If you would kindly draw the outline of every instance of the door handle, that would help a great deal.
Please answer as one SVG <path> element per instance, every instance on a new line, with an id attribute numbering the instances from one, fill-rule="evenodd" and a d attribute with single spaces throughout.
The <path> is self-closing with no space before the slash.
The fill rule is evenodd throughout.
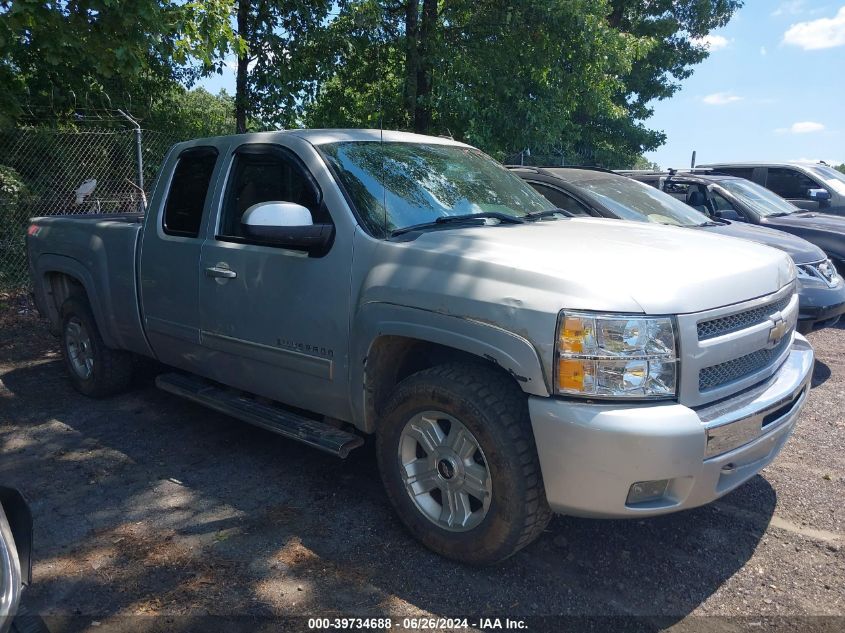
<path id="1" fill-rule="evenodd" d="M 232 279 L 237 277 L 237 273 L 229 268 L 222 267 L 218 265 L 206 268 L 205 271 L 206 276 L 213 278 L 217 278 Z"/>

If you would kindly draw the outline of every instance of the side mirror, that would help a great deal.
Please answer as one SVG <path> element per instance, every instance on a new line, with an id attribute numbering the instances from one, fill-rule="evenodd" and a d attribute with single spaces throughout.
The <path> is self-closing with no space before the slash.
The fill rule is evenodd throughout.
<path id="1" fill-rule="evenodd" d="M 825 189 L 821 188 L 808 189 L 807 193 L 809 198 L 818 202 L 823 202 L 830 201 L 832 196 L 831 196 L 830 192 Z"/>
<path id="2" fill-rule="evenodd" d="M 245 236 L 266 244 L 300 250 L 318 249 L 329 244 L 333 231 L 333 224 L 314 224 L 309 210 L 303 206 L 295 203 L 273 201 L 259 203 L 251 206 L 244 213 L 241 219 L 242 228 Z"/>
<path id="3" fill-rule="evenodd" d="M 725 210 L 721 210 L 716 212 L 716 216 L 721 219 L 732 221 L 736 221 L 741 222 L 745 219 L 736 211 L 732 209 L 727 209 Z"/>

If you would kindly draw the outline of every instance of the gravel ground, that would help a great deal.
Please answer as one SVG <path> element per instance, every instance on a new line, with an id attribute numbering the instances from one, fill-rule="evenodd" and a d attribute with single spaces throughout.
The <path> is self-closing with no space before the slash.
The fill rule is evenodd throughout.
<path id="1" fill-rule="evenodd" d="M 96 402 L 76 394 L 65 377 L 56 343 L 22 298 L 6 298 L 0 303 L 0 481 L 26 492 L 35 520 L 34 582 L 24 595 L 29 611 L 43 615 L 52 630 L 212 630 L 221 618 L 199 621 L 190 617 L 237 614 L 249 629 L 276 628 L 278 617 L 455 616 L 527 618 L 526 627 L 558 629 L 566 625 L 620 628 L 626 622 L 651 631 L 670 626 L 678 630 L 845 629 L 845 327 L 810 334 L 818 358 L 810 398 L 794 435 L 776 461 L 748 483 L 710 506 L 652 520 L 601 521 L 556 517 L 540 540 L 502 565 L 481 569 L 458 566 L 425 550 L 404 531 L 382 492 L 371 446 L 364 446 L 344 462 L 158 391 L 147 376 L 128 394 Z M 550 617 L 621 616 L 619 621 Z M 306 628 L 306 620 L 292 620 L 293 628 Z"/>

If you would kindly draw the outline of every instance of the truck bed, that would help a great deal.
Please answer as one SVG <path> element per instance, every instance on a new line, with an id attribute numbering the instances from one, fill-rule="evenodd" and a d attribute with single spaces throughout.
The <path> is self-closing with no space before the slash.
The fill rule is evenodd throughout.
<path id="1" fill-rule="evenodd" d="M 81 280 L 87 293 L 96 320 L 107 345 L 147 355 L 151 354 L 143 332 L 138 302 L 137 261 L 143 217 L 142 213 L 123 213 L 41 217 L 32 219 L 28 230 L 27 249 L 35 299 L 40 311 L 51 319 L 52 325 L 56 328 L 60 325 L 58 312 L 60 297 L 55 296 L 51 277 L 45 271 L 61 271 Z"/>

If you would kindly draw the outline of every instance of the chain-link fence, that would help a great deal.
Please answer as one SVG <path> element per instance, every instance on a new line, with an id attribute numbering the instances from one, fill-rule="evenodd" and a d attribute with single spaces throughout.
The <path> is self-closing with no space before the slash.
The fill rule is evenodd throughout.
<path id="1" fill-rule="evenodd" d="M 93 121 L 86 120 L 56 125 L 22 125 L 14 128 L 0 129 L 0 291 L 25 287 L 28 282 L 25 246 L 25 235 L 29 218 L 38 216 L 139 211 L 144 194 L 148 196 L 168 147 L 178 140 L 173 133 L 142 129 L 140 139 L 145 193 L 140 187 L 136 131 L 131 122 L 98 118 Z"/>

